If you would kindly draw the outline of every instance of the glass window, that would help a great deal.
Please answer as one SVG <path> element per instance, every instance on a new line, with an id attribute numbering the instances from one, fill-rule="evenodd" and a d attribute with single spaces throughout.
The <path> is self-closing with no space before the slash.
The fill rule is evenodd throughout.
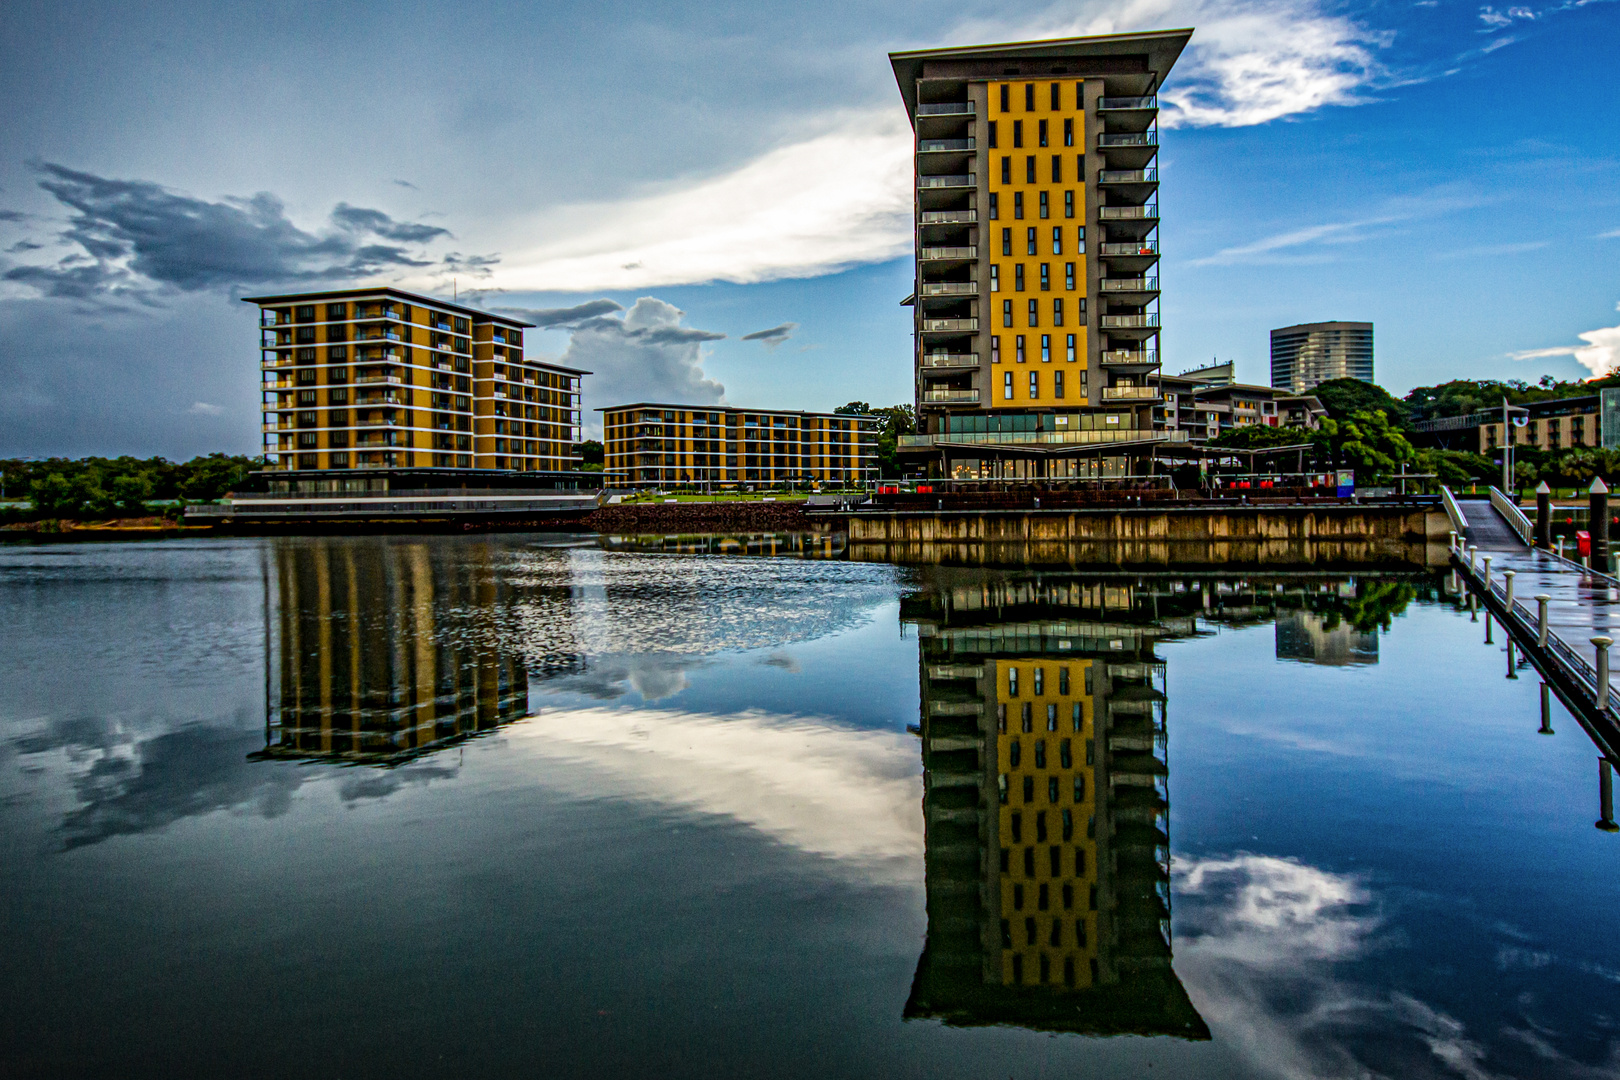
<path id="1" fill-rule="evenodd" d="M 1057 255 L 1062 255 L 1062 226 L 1056 226 L 1052 228 L 1052 254 Z"/>
<path id="2" fill-rule="evenodd" d="M 1036 183 L 1036 159 L 1034 155 L 1026 155 L 1026 183 L 1031 184 Z"/>
<path id="3" fill-rule="evenodd" d="M 1039 218 L 1046 219 L 1050 217 L 1049 198 L 1049 193 L 1043 190 L 1039 194 Z"/>
<path id="4" fill-rule="evenodd" d="M 996 121 L 992 120 L 987 122 L 987 144 L 989 148 L 997 148 L 997 125 Z"/>
<path id="5" fill-rule="evenodd" d="M 1040 277 L 1040 291 L 1050 291 L 1050 264 L 1044 262 L 1039 265 Z"/>
<path id="6" fill-rule="evenodd" d="M 1011 184 L 1011 156 L 1001 156 L 1001 183 L 1007 186 Z"/>
<path id="7" fill-rule="evenodd" d="M 1069 291 L 1074 291 L 1076 287 L 1076 263 L 1070 262 L 1065 264 L 1065 288 Z"/>
<path id="8" fill-rule="evenodd" d="M 1013 146 L 1020 149 L 1023 145 L 1023 123 L 1020 119 L 1013 122 Z"/>
<path id="9" fill-rule="evenodd" d="M 1026 253 L 1032 256 L 1038 254 L 1037 235 L 1037 231 L 1035 227 L 1028 227 L 1026 230 Z"/>
<path id="10" fill-rule="evenodd" d="M 1071 363 L 1076 361 L 1076 335 L 1072 333 L 1067 335 L 1066 348 L 1066 361 Z"/>
<path id="11" fill-rule="evenodd" d="M 1053 82 L 1050 86 L 1050 107 L 1052 111 L 1059 111 L 1061 108 L 1061 84 Z"/>
<path id="12" fill-rule="evenodd" d="M 991 335 L 991 362 L 994 364 L 1000 363 L 1000 335 Z"/>
<path id="13" fill-rule="evenodd" d="M 1014 395 L 1013 390 L 1013 377 L 1012 372 L 1008 371 L 1004 373 L 1004 400 L 1012 400 Z"/>
<path id="14" fill-rule="evenodd" d="M 989 193 L 989 201 L 988 220 L 999 220 L 999 199 L 997 191 Z"/>
<path id="15" fill-rule="evenodd" d="M 1025 291 L 1025 283 L 1024 264 L 1014 264 L 1014 287 L 1015 291 Z"/>
<path id="16" fill-rule="evenodd" d="M 1054 373 L 1054 398 L 1060 400 L 1065 397 L 1065 390 L 1063 372 L 1059 371 Z M 1056 722 L 1055 715 L 1056 705 L 1049 707 L 1052 713 L 1051 722 L 1051 730 L 1056 730 Z"/>
<path id="17" fill-rule="evenodd" d="M 1028 303 L 1028 325 L 1032 328 L 1039 326 L 1039 301 L 1035 299 L 1030 299 Z"/>
<path id="18" fill-rule="evenodd" d="M 1052 167 L 1052 183 L 1057 184 L 1062 183 L 1062 159 L 1061 155 L 1053 155 L 1051 159 Z"/>
<path id="19" fill-rule="evenodd" d="M 1014 191 L 1014 220 L 1023 220 L 1024 214 L 1023 193 Z"/>
<path id="20" fill-rule="evenodd" d="M 1025 339 L 1024 335 L 1017 335 L 1015 339 L 1015 348 L 1016 352 L 1015 359 L 1017 363 L 1025 363 Z"/>
<path id="21" fill-rule="evenodd" d="M 1024 107 L 1026 112 L 1031 112 L 1035 111 L 1035 87 L 1033 83 L 1029 83 L 1024 85 L 1025 97 L 1025 102 Z"/>
<path id="22" fill-rule="evenodd" d="M 1002 253 L 1005 256 L 1010 256 L 1012 248 L 1011 241 L 1011 229 L 1005 227 L 1001 229 Z"/>
<path id="23" fill-rule="evenodd" d="M 1071 148 L 1074 144 L 1074 122 L 1072 118 L 1068 118 L 1064 120 L 1064 140 L 1063 145 Z"/>
<path id="24" fill-rule="evenodd" d="M 1038 145 L 1046 148 L 1049 144 L 1049 133 L 1048 135 L 1049 122 L 1044 119 L 1038 120 Z"/>
<path id="25" fill-rule="evenodd" d="M 992 264 L 990 268 L 990 291 L 994 293 L 999 291 L 999 264 Z"/>
<path id="26" fill-rule="evenodd" d="M 1003 300 L 1002 309 L 1003 327 L 1013 327 L 1012 299 Z"/>
<path id="27" fill-rule="evenodd" d="M 1041 337 L 1041 361 L 1044 363 L 1049 363 L 1051 358 L 1050 353 L 1050 335 L 1043 334 Z"/>
<path id="28" fill-rule="evenodd" d="M 1064 310 L 1063 299 L 1061 297 L 1053 299 L 1053 326 L 1060 327 L 1064 325 Z"/>
<path id="29" fill-rule="evenodd" d="M 1004 113 L 1010 111 L 1009 99 L 1010 89 L 1010 84 L 1002 84 L 999 88 L 999 103 L 1000 111 Z"/>
<path id="30" fill-rule="evenodd" d="M 1071 190 L 1065 192 L 1065 217 L 1071 219 L 1075 217 L 1075 205 L 1074 192 Z"/>
<path id="31" fill-rule="evenodd" d="M 1031 371 L 1029 374 L 1029 396 L 1030 400 L 1039 400 L 1040 396 L 1039 389 L 1039 380 L 1038 371 Z"/>

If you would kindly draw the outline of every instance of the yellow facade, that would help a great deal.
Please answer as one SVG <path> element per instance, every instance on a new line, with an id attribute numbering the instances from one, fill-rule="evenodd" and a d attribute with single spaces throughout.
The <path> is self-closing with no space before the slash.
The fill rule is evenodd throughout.
<path id="1" fill-rule="evenodd" d="M 248 298 L 261 308 L 264 450 L 272 469 L 305 471 L 362 468 L 433 468 L 562 471 L 578 465 L 580 371 L 529 360 L 523 353 L 523 322 L 399 290 L 379 289 Z"/>
<path id="2" fill-rule="evenodd" d="M 1083 81 L 995 81 L 988 85 L 989 204 L 986 241 L 989 246 L 992 408 L 1023 408 L 1084 403 L 1089 389 L 1087 354 L 1085 126 Z"/>
<path id="3" fill-rule="evenodd" d="M 1001 803 L 999 810 L 1002 983 L 1006 985 L 1093 985 L 1097 955 L 1095 709 L 1093 660 L 996 660 L 985 665 L 995 680 L 997 704 L 997 766 Z"/>
<path id="4" fill-rule="evenodd" d="M 604 467 L 610 486 L 649 486 L 691 484 L 764 485 L 810 482 L 835 487 L 860 487 L 875 481 L 877 474 L 876 442 L 879 419 L 870 416 L 751 410 L 727 407 L 640 403 L 604 409 Z"/>
<path id="5" fill-rule="evenodd" d="M 1577 409 L 1558 415 L 1534 415 L 1525 425 L 1512 427 L 1514 445 L 1551 450 L 1601 446 L 1600 412 L 1595 401 L 1591 406 Z M 1492 453 L 1503 444 L 1504 425 L 1499 423 L 1481 425 L 1479 429 L 1479 452 L 1484 454 Z"/>

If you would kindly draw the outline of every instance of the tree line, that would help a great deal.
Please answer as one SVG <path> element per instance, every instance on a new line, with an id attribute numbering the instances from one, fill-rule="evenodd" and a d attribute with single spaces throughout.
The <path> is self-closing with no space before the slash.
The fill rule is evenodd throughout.
<path id="1" fill-rule="evenodd" d="M 9 520 L 92 519 L 147 516 L 154 512 L 153 502 L 179 504 L 217 500 L 245 480 L 249 473 L 263 467 L 262 458 L 214 453 L 175 463 L 161 457 L 144 458 L 122 457 L 53 458 L 40 460 L 0 459 L 0 503 L 5 503 L 3 514 Z"/>

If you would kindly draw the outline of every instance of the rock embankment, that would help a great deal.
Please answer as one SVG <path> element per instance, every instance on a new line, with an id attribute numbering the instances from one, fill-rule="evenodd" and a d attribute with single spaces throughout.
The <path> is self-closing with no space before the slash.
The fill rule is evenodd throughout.
<path id="1" fill-rule="evenodd" d="M 583 523 L 588 528 L 604 533 L 630 534 L 643 533 L 756 532 L 796 532 L 814 530 L 819 524 L 805 514 L 801 503 L 717 502 L 713 503 L 640 503 L 612 505 L 600 508 L 584 518 Z"/>

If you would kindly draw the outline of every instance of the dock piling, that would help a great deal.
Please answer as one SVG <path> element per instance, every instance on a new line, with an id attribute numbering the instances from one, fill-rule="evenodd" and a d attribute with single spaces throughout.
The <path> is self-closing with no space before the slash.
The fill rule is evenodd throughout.
<path id="1" fill-rule="evenodd" d="M 1589 490 L 1589 504 L 1590 566 L 1604 572 L 1608 571 L 1609 537 L 1609 491 L 1601 476 L 1595 478 Z"/>
<path id="2" fill-rule="evenodd" d="M 1515 644 L 1511 636 L 1509 635 L 1506 646 L 1507 670 L 1506 679 L 1515 680 L 1518 678 L 1516 671 L 1517 666 Z"/>

